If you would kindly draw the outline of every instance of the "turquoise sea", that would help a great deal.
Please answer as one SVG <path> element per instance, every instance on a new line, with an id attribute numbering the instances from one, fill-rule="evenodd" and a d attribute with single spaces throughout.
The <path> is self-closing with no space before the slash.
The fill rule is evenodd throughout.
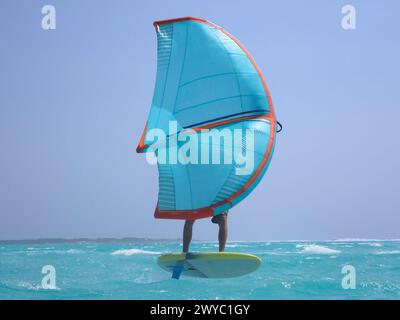
<path id="1" fill-rule="evenodd" d="M 94 242 L 23 244 L 0 244 L 0 299 L 400 299 L 400 241 L 368 240 L 337 240 L 333 241 L 249 242 L 228 242 L 227 251 L 253 253 L 262 259 L 262 266 L 254 273 L 238 278 L 214 280 L 183 277 L 179 280 L 170 279 L 170 275 L 157 266 L 156 259 L 162 253 L 181 251 L 181 245 L 177 242 L 92 243 Z M 44 289 L 41 284 L 43 276 L 42 267 L 46 265 L 52 265 L 56 273 L 55 279 L 56 289 Z M 342 273 L 342 268 L 348 264 L 355 268 L 355 289 L 342 289 L 342 280 L 346 275 Z M 192 251 L 217 251 L 217 242 L 194 242 L 191 247 Z"/>

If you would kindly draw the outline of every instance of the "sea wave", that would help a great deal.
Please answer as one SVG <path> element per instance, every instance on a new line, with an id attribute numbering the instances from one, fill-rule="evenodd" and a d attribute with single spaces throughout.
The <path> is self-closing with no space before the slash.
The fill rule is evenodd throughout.
<path id="1" fill-rule="evenodd" d="M 235 244 L 226 244 L 227 249 L 228 248 L 232 248 L 245 247 L 249 247 L 249 245 L 243 244 L 239 244 L 235 243 L 237 244 L 233 243 Z"/>
<path id="2" fill-rule="evenodd" d="M 229 243 L 224 247 L 229 248 L 234 248 L 245 247 L 249 247 L 249 244 L 239 243 Z M 200 246 L 203 248 L 218 248 L 219 246 L 219 244 L 217 243 L 204 243 Z"/>
<path id="3" fill-rule="evenodd" d="M 400 240 L 400 239 L 379 239 L 355 238 L 344 238 L 340 239 L 336 239 L 332 241 L 339 242 L 399 242 Z"/>
<path id="4" fill-rule="evenodd" d="M 376 255 L 395 255 L 400 254 L 400 250 L 392 250 L 390 251 L 379 251 L 373 253 Z"/>
<path id="5" fill-rule="evenodd" d="M 382 247 L 382 244 L 378 242 L 361 242 L 357 244 L 360 245 L 366 245 L 374 247 Z"/>
<path id="6" fill-rule="evenodd" d="M 69 249 L 65 251 L 66 253 L 77 254 L 84 253 L 84 251 L 79 249 Z"/>
<path id="7" fill-rule="evenodd" d="M 317 256 L 318 257 L 309 256 L 311 257 L 307 257 L 306 260 L 320 260 L 321 258 Z"/>
<path id="8" fill-rule="evenodd" d="M 138 249 L 122 249 L 114 251 L 110 254 L 115 255 L 123 255 L 128 256 L 138 254 L 152 254 L 157 255 L 162 253 L 160 252 L 153 251 L 149 251 Z"/>
<path id="9" fill-rule="evenodd" d="M 302 249 L 300 252 L 300 253 L 305 254 L 336 254 L 341 252 L 341 251 L 318 245 L 312 244 L 306 245 L 302 245 L 298 244 L 297 246 L 296 244 L 296 248 L 300 248 Z"/>
<path id="10" fill-rule="evenodd" d="M 20 282 L 16 284 L 18 285 L 17 286 L 25 289 L 37 291 L 42 290 L 60 290 L 60 288 L 59 287 L 51 288 L 43 288 L 43 286 L 39 284 L 33 284 L 29 282 Z"/>
<path id="11" fill-rule="evenodd" d="M 26 251 L 22 251 L 21 253 L 25 253 L 29 256 L 35 255 L 52 254 L 80 254 L 85 252 L 84 250 L 71 248 L 72 249 L 58 250 L 54 250 L 51 248 L 27 248 L 27 250 Z"/>
<path id="12" fill-rule="evenodd" d="M 291 254 L 296 254 L 296 252 L 286 251 L 264 251 L 262 252 L 257 252 L 257 255 L 278 255 L 276 256 Z"/>

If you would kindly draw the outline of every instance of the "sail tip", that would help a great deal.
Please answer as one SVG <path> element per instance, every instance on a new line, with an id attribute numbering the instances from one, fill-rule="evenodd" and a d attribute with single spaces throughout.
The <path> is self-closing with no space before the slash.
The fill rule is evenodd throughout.
<path id="1" fill-rule="evenodd" d="M 147 145 L 142 145 L 144 146 L 138 145 L 136 148 L 136 153 L 145 153 L 147 150 L 149 146 Z"/>
<path id="2" fill-rule="evenodd" d="M 190 20 L 202 22 L 207 22 L 207 20 L 202 18 L 195 17 L 189 16 L 185 16 L 187 17 L 175 18 L 162 20 L 154 21 L 153 25 L 157 28 L 157 26 L 164 24 L 172 23 L 177 22 L 185 21 Z"/>

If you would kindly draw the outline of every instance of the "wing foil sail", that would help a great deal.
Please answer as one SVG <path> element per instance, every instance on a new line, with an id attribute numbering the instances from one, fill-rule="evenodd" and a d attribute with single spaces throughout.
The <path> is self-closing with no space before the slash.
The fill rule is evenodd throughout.
<path id="1" fill-rule="evenodd" d="M 137 148 L 137 152 L 147 152 L 154 142 L 146 136 L 151 129 L 160 129 L 168 133 L 170 121 L 177 123 L 177 133 L 190 128 L 195 131 L 199 142 L 202 130 L 216 128 L 230 131 L 251 129 L 254 133 L 254 146 L 243 145 L 243 152 L 254 152 L 254 167 L 247 175 L 236 175 L 237 164 L 158 164 L 159 172 L 159 191 L 158 202 L 155 214 L 155 218 L 188 219 L 196 219 L 208 217 L 226 211 L 246 197 L 261 179 L 267 168 L 271 158 L 275 141 L 276 120 L 272 102 L 265 80 L 255 62 L 240 42 L 220 27 L 204 19 L 189 17 L 154 22 L 157 35 L 157 73 L 154 94 L 148 120 Z"/>

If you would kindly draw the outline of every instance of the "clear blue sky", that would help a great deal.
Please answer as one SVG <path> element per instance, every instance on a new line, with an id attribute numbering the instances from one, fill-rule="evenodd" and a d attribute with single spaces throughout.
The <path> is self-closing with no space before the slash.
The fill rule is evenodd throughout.
<path id="1" fill-rule="evenodd" d="M 0 5 L 0 239 L 13 239 L 55 237 L 121 237 L 126 236 L 176 238 L 181 237 L 182 221 L 154 220 L 153 214 L 158 192 L 157 169 L 147 164 L 144 156 L 135 153 L 135 148 L 146 120 L 153 93 L 156 65 L 156 37 L 152 24 L 154 20 L 192 15 L 205 18 L 223 27 L 238 38 L 255 58 L 268 83 L 279 119 L 285 129 L 278 136 L 275 154 L 267 174 L 253 193 L 230 213 L 230 240 L 365 238 L 400 238 L 400 141 L 399 136 L 400 102 L 400 22 L 398 18 L 399 1 L 264 1 L 191 1 L 187 0 L 155 1 L 41 1 L 1 0 Z M 357 31 L 346 31 L 341 28 L 341 7 L 349 3 L 357 8 Z M 57 9 L 57 30 L 45 31 L 41 28 L 41 6 L 52 3 Z M 200 239 L 216 239 L 217 227 L 207 219 L 196 223 L 193 237 Z"/>

